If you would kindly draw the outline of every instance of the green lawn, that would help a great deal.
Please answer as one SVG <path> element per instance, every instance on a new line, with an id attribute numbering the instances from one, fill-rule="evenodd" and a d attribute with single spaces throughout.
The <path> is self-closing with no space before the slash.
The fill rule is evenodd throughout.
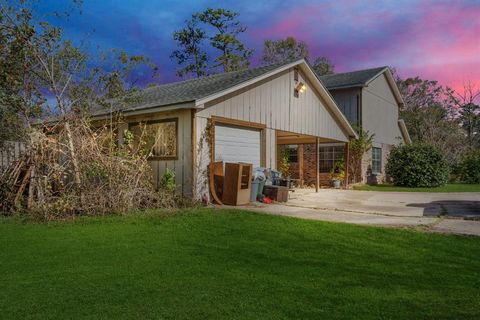
<path id="1" fill-rule="evenodd" d="M 0 219 L 0 307 L 2 319 L 61 319 L 84 318 L 123 319 L 343 319 L 364 318 L 429 319 L 480 319 L 480 239 L 403 230 L 355 226 L 256 214 L 234 210 L 192 209 L 168 218 L 156 213 L 139 216 L 115 216 L 46 224 L 22 223 L 13 219 Z"/>
<path id="2" fill-rule="evenodd" d="M 383 191 L 406 192 L 467 192 L 480 192 L 480 184 L 462 184 L 459 183 L 455 184 L 448 184 L 444 186 L 440 187 L 432 188 L 419 188 L 399 187 L 388 184 L 382 184 L 374 186 L 366 185 L 354 186 L 354 190 L 369 191 Z"/>

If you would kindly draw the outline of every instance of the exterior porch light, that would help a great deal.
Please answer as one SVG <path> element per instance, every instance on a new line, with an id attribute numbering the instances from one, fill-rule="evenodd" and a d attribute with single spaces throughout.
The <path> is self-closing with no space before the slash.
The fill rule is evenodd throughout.
<path id="1" fill-rule="evenodd" d="M 302 82 L 300 82 L 296 85 L 295 90 L 298 91 L 300 93 L 304 93 L 306 90 L 306 85 Z"/>

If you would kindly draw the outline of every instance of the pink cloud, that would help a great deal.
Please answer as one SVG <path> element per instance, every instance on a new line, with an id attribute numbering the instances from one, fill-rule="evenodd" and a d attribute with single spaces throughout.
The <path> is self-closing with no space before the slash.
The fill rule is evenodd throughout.
<path id="1" fill-rule="evenodd" d="M 312 55 L 327 55 L 335 62 L 338 71 L 345 71 L 383 65 L 395 66 L 402 76 L 419 76 L 438 81 L 459 91 L 465 82 L 470 81 L 480 86 L 480 4 L 455 1 L 440 1 L 426 0 L 398 6 L 360 4 L 355 1 L 345 0 L 341 2 L 292 7 L 289 12 L 278 12 L 269 17 L 269 26 L 253 29 L 251 34 L 257 39 L 280 38 L 291 35 L 308 42 Z"/>

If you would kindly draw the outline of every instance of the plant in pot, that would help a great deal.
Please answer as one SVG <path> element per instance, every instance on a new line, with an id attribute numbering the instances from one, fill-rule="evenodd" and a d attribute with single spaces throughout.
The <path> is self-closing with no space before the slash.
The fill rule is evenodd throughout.
<path id="1" fill-rule="evenodd" d="M 330 176 L 332 183 L 332 184 L 335 189 L 339 189 L 341 186 L 341 184 L 345 177 L 344 162 L 345 161 L 336 161 L 333 166 L 330 172 Z"/>
<path id="2" fill-rule="evenodd" d="M 289 161 L 290 151 L 285 145 L 281 150 L 278 169 L 281 174 L 282 178 L 287 182 L 287 187 L 289 187 L 290 173 L 290 165 Z"/>

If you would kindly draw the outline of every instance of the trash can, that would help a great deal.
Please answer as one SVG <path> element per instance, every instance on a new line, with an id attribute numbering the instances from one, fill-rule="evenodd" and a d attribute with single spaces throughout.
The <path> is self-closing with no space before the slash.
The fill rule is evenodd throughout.
<path id="1" fill-rule="evenodd" d="M 260 180 L 259 183 L 258 189 L 257 196 L 263 196 L 263 192 L 266 181 L 267 180 Z"/>
<path id="2" fill-rule="evenodd" d="M 259 190 L 259 186 L 261 182 L 258 180 L 256 179 L 252 181 L 251 186 L 251 191 L 250 200 L 251 202 L 255 202 L 256 201 Z"/>
<path id="3" fill-rule="evenodd" d="M 261 196 L 262 194 L 266 179 L 265 172 L 268 169 L 261 167 L 257 168 L 255 168 L 253 172 L 252 187 L 250 198 L 251 202 L 257 201 L 258 196 Z"/>

